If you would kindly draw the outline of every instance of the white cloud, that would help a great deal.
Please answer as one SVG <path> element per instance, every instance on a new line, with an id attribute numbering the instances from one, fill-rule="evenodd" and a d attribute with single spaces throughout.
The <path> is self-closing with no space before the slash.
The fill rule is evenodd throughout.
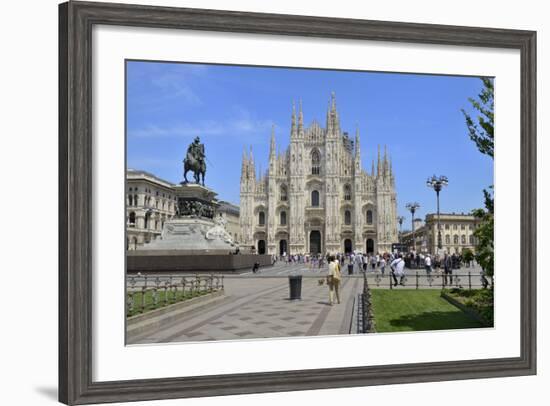
<path id="1" fill-rule="evenodd" d="M 181 73 L 172 72 L 153 78 L 151 82 L 153 85 L 161 89 L 163 93 L 162 100 L 175 99 L 183 100 L 187 105 L 201 105 L 202 102 L 198 95 L 192 90 L 188 83 L 188 79 L 186 75 Z"/>
<path id="2" fill-rule="evenodd" d="M 138 105 L 154 110 L 162 109 L 165 103 L 177 100 L 191 106 L 199 106 L 203 104 L 201 99 L 197 93 L 192 89 L 192 83 L 204 76 L 208 70 L 208 66 L 200 65 L 176 64 L 168 68 L 164 65 L 147 65 L 147 69 L 139 70 L 141 69 L 132 70 L 131 80 L 134 82 L 144 82 L 155 88 L 154 96 L 146 95 L 137 95 L 133 97 L 132 102 Z"/>
<path id="3" fill-rule="evenodd" d="M 216 121 L 212 120 L 195 123 L 183 123 L 165 127 L 154 125 L 150 125 L 140 128 L 132 129 L 128 130 L 128 136 L 138 138 L 161 137 L 179 137 L 202 136 L 232 136 L 236 137 L 249 136 L 267 136 L 274 122 L 268 119 L 259 119 L 252 117 L 250 113 L 246 110 L 241 108 L 235 108 L 236 115 L 224 121 Z"/>

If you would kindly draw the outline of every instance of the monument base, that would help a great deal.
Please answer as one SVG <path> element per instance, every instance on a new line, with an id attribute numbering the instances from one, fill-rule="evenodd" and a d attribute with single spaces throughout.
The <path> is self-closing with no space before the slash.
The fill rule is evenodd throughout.
<path id="1" fill-rule="evenodd" d="M 234 273 L 242 273 L 251 271 L 254 263 L 258 262 L 261 267 L 272 265 L 270 255 L 239 254 L 235 255 L 225 253 L 221 254 L 213 252 L 207 253 L 206 252 L 194 253 L 187 250 L 159 250 L 141 251 L 127 251 L 127 273 L 223 273 L 229 274 Z"/>
<path id="2" fill-rule="evenodd" d="M 212 220 L 208 218 L 187 216 L 166 221 L 163 228 L 160 238 L 154 240 L 140 248 L 136 251 L 163 250 L 175 250 L 198 254 L 203 253 L 208 253 L 231 254 L 235 252 L 237 247 L 230 239 L 228 235 L 226 239 L 221 228 L 220 233 L 216 233 L 216 223 Z"/>
<path id="3" fill-rule="evenodd" d="M 153 273 L 157 272 L 168 273 L 239 273 L 251 271 L 255 262 L 262 266 L 271 266 L 271 255 L 252 255 L 245 249 L 241 250 L 233 241 L 230 234 L 225 229 L 226 220 L 220 215 L 215 215 L 215 210 L 218 204 L 215 200 L 216 193 L 203 186 L 195 184 L 185 184 L 177 188 L 178 209 L 176 217 L 169 220 L 164 223 L 161 236 L 147 244 L 132 251 L 127 251 L 127 273 Z"/>

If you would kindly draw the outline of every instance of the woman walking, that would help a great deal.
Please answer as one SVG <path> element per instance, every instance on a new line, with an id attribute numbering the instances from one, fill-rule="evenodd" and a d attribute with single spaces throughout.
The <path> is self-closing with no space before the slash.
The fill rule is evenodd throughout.
<path id="1" fill-rule="evenodd" d="M 340 304 L 339 286 L 340 288 L 341 274 L 340 267 L 338 261 L 336 261 L 334 256 L 330 256 L 328 260 L 329 262 L 329 273 L 327 277 L 327 283 L 329 287 L 329 300 L 331 307 L 334 303 L 334 296 L 336 296 L 337 303 Z"/>

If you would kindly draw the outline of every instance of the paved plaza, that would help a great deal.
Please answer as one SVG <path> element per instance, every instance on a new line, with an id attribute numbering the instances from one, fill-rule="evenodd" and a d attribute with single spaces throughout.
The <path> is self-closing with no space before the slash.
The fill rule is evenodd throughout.
<path id="1" fill-rule="evenodd" d="M 171 310 L 136 323 L 129 324 L 127 332 L 127 344 L 133 344 L 248 339 L 257 338 L 352 334 L 358 332 L 356 327 L 358 298 L 363 288 L 363 275 L 348 275 L 344 271 L 341 289 L 341 303 L 330 306 L 327 285 L 318 283 L 327 276 L 327 267 L 311 269 L 310 264 L 292 264 L 278 263 L 271 267 L 267 267 L 256 273 L 251 272 L 238 275 L 229 275 L 224 277 L 224 294 L 183 308 Z M 289 275 L 303 275 L 301 300 L 289 300 Z M 375 273 L 369 273 L 369 286 L 376 288 L 389 288 L 389 279 L 386 274 L 377 287 Z M 395 289 L 413 289 L 416 270 L 407 270 L 408 278 L 407 287 L 399 286 Z M 480 275 L 477 269 L 468 269 L 457 270 L 463 281 L 468 271 L 475 275 Z M 441 289 L 441 280 L 434 276 L 433 289 Z"/>

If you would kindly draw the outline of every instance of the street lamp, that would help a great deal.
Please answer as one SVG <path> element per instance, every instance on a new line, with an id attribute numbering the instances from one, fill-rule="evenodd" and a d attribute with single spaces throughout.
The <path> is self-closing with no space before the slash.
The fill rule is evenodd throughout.
<path id="1" fill-rule="evenodd" d="M 431 188 L 435 190 L 437 198 L 437 218 L 438 240 L 438 249 L 441 250 L 442 248 L 442 242 L 440 220 L 440 213 L 439 194 L 443 187 L 448 185 L 448 178 L 442 175 L 438 177 L 434 175 L 432 177 L 427 179 L 426 185 Z"/>
<path id="2" fill-rule="evenodd" d="M 399 234 L 399 243 L 401 243 L 402 231 L 402 225 L 405 219 L 405 217 L 403 216 L 398 216 L 397 219 L 400 227 Z"/>
<path id="3" fill-rule="evenodd" d="M 416 251 L 415 232 L 414 222 L 415 214 L 416 210 L 420 207 L 419 203 L 415 202 L 412 203 L 407 203 L 406 205 L 407 211 L 408 209 L 411 213 L 412 217 L 411 221 L 412 227 L 413 249 L 415 251 Z"/>

